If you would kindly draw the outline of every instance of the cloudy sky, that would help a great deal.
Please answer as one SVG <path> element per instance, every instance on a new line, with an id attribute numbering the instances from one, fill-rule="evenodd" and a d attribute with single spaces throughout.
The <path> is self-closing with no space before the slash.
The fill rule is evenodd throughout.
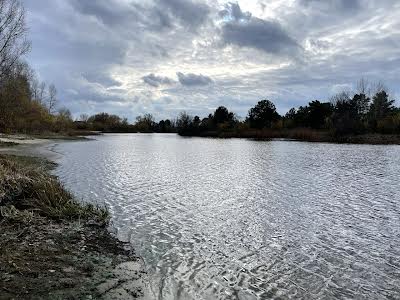
<path id="1" fill-rule="evenodd" d="M 76 117 L 81 113 L 112 112 L 132 119 L 148 111 L 158 119 L 175 117 L 178 112 L 185 111 L 203 116 L 223 104 L 243 118 L 251 106 L 261 99 L 271 99 L 281 113 L 315 99 L 326 100 L 334 93 L 344 89 L 354 89 L 359 78 L 384 81 L 394 96 L 400 95 L 400 0 L 245 0 L 237 2 L 196 0 L 23 0 L 27 13 L 27 19 L 33 46 L 32 51 L 27 58 L 42 80 L 56 84 L 59 93 L 60 105 L 68 107 Z"/>

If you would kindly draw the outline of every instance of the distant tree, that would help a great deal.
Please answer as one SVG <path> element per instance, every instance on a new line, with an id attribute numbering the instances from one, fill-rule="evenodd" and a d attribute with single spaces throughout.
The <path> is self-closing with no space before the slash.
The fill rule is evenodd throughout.
<path id="1" fill-rule="evenodd" d="M 341 103 L 349 102 L 351 99 L 350 92 L 346 91 L 342 91 L 338 93 L 331 97 L 331 102 L 333 106 L 337 106 L 336 105 L 338 102 Z"/>
<path id="2" fill-rule="evenodd" d="M 193 119 L 192 123 L 194 128 L 195 126 L 196 128 L 200 126 L 201 121 L 199 116 L 196 115 Z"/>
<path id="3" fill-rule="evenodd" d="M 290 119 L 294 119 L 296 115 L 297 111 L 296 112 L 296 108 L 292 108 L 285 114 L 285 118 Z"/>
<path id="4" fill-rule="evenodd" d="M 389 96 L 386 91 L 382 90 L 382 91 L 376 93 L 372 100 L 372 101 L 368 115 L 369 122 L 370 126 L 374 129 L 376 129 L 378 122 L 382 120 L 392 114 L 395 110 L 394 104 L 395 100 L 389 100 Z"/>
<path id="5" fill-rule="evenodd" d="M 234 115 L 231 111 L 230 113 L 227 108 L 223 106 L 219 106 L 214 113 L 213 118 L 213 119 L 216 125 L 217 124 L 228 122 L 232 122 L 234 119 Z"/>
<path id="6" fill-rule="evenodd" d="M 42 103 L 43 104 L 45 103 L 46 95 L 46 84 L 45 82 L 41 82 L 38 87 L 38 101 Z"/>
<path id="7" fill-rule="evenodd" d="M 88 122 L 89 117 L 90 116 L 86 114 L 82 114 L 80 115 L 78 120 L 81 122 Z"/>
<path id="8" fill-rule="evenodd" d="M 57 92 L 56 88 L 54 84 L 50 84 L 48 88 L 48 95 L 47 104 L 49 112 L 50 113 L 54 113 L 56 107 L 57 101 Z"/>
<path id="9" fill-rule="evenodd" d="M 60 108 L 57 113 L 55 117 L 55 131 L 60 132 L 65 132 L 69 130 L 72 126 L 72 121 L 73 123 L 72 116 L 72 115 L 69 109 L 65 108 Z"/>
<path id="10" fill-rule="evenodd" d="M 113 132 L 116 131 L 121 131 L 126 129 L 123 124 L 122 121 L 123 121 L 119 116 L 111 114 L 105 113 L 99 113 L 89 117 L 88 122 L 93 130 L 102 131 L 108 132 L 107 131 Z"/>
<path id="11" fill-rule="evenodd" d="M 370 99 L 367 95 L 363 93 L 359 93 L 354 95 L 351 101 L 352 103 L 352 105 L 356 111 L 357 114 L 360 119 L 364 119 L 368 112 L 370 103 Z"/>
<path id="12" fill-rule="evenodd" d="M 333 111 L 333 106 L 329 103 L 321 103 L 320 101 L 316 100 L 309 103 L 308 108 L 309 115 L 307 117 L 307 125 L 315 129 L 320 129 L 324 127 L 326 123 L 327 117 L 328 119 L 331 115 Z"/>
<path id="13" fill-rule="evenodd" d="M 192 123 L 193 119 L 190 115 L 185 112 L 181 112 L 178 117 L 176 121 L 176 126 L 179 134 L 183 135 L 192 134 Z"/>
<path id="14" fill-rule="evenodd" d="M 33 76 L 30 81 L 30 85 L 31 95 L 32 100 L 39 100 L 39 85 L 40 85 L 39 81 L 36 76 Z"/>
<path id="15" fill-rule="evenodd" d="M 174 127 L 172 123 L 169 119 L 165 119 L 167 120 L 161 120 L 157 125 L 156 131 L 158 132 L 165 133 L 169 133 L 174 132 Z"/>
<path id="16" fill-rule="evenodd" d="M 64 107 L 58 110 L 58 112 L 57 116 L 58 116 L 64 119 L 72 121 L 72 115 L 69 109 L 68 109 Z"/>
<path id="17" fill-rule="evenodd" d="M 297 110 L 294 108 L 292 108 L 285 114 L 284 119 L 284 127 L 291 128 L 295 127 L 296 126 L 296 122 Z"/>
<path id="18" fill-rule="evenodd" d="M 154 130 L 155 124 L 154 118 L 151 114 L 147 113 L 142 116 L 138 116 L 136 119 L 135 127 L 140 131 L 143 132 L 150 132 Z"/>
<path id="19" fill-rule="evenodd" d="M 366 97 L 370 98 L 372 90 L 372 86 L 370 82 L 366 79 L 365 78 L 361 78 L 357 83 L 356 95 L 357 94 L 362 94 L 366 95 Z"/>
<path id="20" fill-rule="evenodd" d="M 363 124 L 363 114 L 365 110 L 365 106 L 369 101 L 367 97 L 363 94 L 358 94 L 353 97 L 351 97 L 349 93 L 343 92 L 336 95 L 332 98 L 332 102 L 334 106 L 334 111 L 331 118 L 331 124 L 333 131 L 336 135 L 355 134 L 360 133 L 365 130 L 365 126 Z"/>
<path id="21" fill-rule="evenodd" d="M 248 113 L 247 120 L 251 127 L 258 128 L 270 128 L 272 123 L 280 118 L 279 114 L 277 113 L 275 105 L 271 101 L 267 100 L 262 100 L 257 103 L 255 107 L 251 108 Z"/>

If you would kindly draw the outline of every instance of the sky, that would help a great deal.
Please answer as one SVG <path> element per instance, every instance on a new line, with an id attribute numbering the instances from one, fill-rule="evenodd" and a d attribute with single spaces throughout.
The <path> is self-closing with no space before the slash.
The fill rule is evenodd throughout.
<path id="1" fill-rule="evenodd" d="M 279 113 L 283 114 L 291 108 L 306 104 L 315 99 L 325 101 L 341 90 L 354 90 L 359 79 L 364 78 L 370 81 L 384 81 L 394 98 L 400 94 L 400 0 L 245 0 L 236 2 L 209 0 L 22 0 L 26 10 L 32 50 L 26 59 L 36 71 L 40 79 L 57 86 L 59 105 L 69 108 L 75 117 L 83 113 L 92 114 L 104 111 L 126 117 L 132 121 L 139 115 L 150 112 L 156 119 L 173 118 L 182 111 L 203 117 L 222 105 L 244 118 L 250 108 L 263 98 L 274 102 Z"/>

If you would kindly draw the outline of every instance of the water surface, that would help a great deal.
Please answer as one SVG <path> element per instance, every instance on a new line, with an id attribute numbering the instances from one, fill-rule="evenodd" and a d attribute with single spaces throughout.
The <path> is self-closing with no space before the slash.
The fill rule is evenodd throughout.
<path id="1" fill-rule="evenodd" d="M 120 238 L 131 241 L 137 251 L 145 260 L 155 297 L 162 299 L 355 299 L 400 299 L 400 146 L 343 145 L 280 141 L 263 142 L 240 139 L 218 139 L 184 138 L 169 134 L 100 135 L 96 141 L 61 143 L 54 148 L 62 154 L 56 174 L 79 199 L 108 204 Z"/>

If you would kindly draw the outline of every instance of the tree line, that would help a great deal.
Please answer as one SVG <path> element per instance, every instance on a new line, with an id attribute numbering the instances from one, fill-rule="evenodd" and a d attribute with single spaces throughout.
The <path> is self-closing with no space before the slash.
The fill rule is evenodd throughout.
<path id="1" fill-rule="evenodd" d="M 176 122 L 177 132 L 182 135 L 217 136 L 248 136 L 261 134 L 261 131 L 279 136 L 279 132 L 292 132 L 296 129 L 309 129 L 315 132 L 325 132 L 332 136 L 356 135 L 370 133 L 393 134 L 400 134 L 400 108 L 394 105 L 395 101 L 390 96 L 383 84 L 369 84 L 364 80 L 360 80 L 358 91 L 354 93 L 346 92 L 339 93 L 326 102 L 315 100 L 310 102 L 306 105 L 290 109 L 284 116 L 278 113 L 273 102 L 269 100 L 262 100 L 249 110 L 245 119 L 241 121 L 236 115 L 223 106 L 218 107 L 213 114 L 201 119 L 197 116 L 192 117 L 186 113 L 181 113 Z"/>
<path id="2" fill-rule="evenodd" d="M 66 130 L 72 126 L 72 116 L 68 109 L 64 108 L 57 109 L 57 91 L 54 84 L 48 84 L 39 80 L 33 69 L 23 60 L 24 55 L 30 51 L 31 45 L 27 37 L 27 27 L 25 19 L 25 11 L 20 1 L 16 0 L 0 0 L 0 132 L 22 132 L 37 133 L 47 131 L 53 131 L 58 132 Z"/>
<path id="3" fill-rule="evenodd" d="M 290 137 L 302 139 L 321 139 L 322 135 L 333 137 L 371 133 L 390 134 L 400 134 L 400 108 L 394 106 L 395 101 L 390 96 L 383 84 L 370 84 L 365 80 L 360 80 L 357 92 L 341 92 L 332 97 L 329 101 L 323 102 L 316 100 L 310 102 L 306 105 L 290 109 L 284 116 L 278 113 L 273 102 L 269 100 L 262 100 L 249 110 L 246 118 L 241 120 L 237 115 L 223 106 L 218 107 L 214 112 L 203 118 L 191 115 L 185 112 L 180 113 L 178 117 L 172 120 L 167 119 L 156 122 L 152 114 L 145 114 L 136 118 L 136 122 L 130 125 L 126 118 L 121 118 L 116 115 L 101 113 L 91 116 L 83 115 L 75 123 L 76 129 L 95 130 L 105 132 L 175 132 L 184 136 L 252 137 Z"/>

